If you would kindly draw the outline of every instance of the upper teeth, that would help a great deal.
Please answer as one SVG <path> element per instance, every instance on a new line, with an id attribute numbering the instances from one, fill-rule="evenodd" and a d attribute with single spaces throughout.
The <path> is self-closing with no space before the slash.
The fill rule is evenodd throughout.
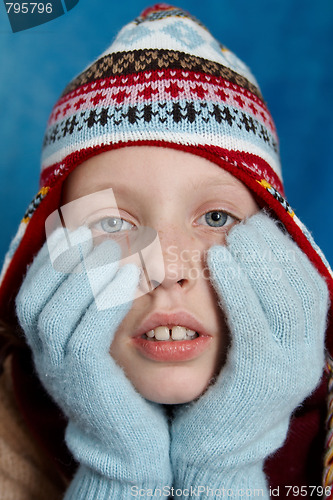
<path id="1" fill-rule="evenodd" d="M 148 331 L 145 335 L 149 338 L 154 338 L 157 340 L 189 340 L 194 338 L 199 335 L 193 330 L 180 326 L 174 326 L 170 328 L 167 326 L 159 326 L 152 330 Z"/>

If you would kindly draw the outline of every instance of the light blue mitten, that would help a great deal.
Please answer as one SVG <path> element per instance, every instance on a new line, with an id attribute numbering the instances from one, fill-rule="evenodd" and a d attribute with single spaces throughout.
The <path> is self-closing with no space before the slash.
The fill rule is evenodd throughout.
<path id="1" fill-rule="evenodd" d="M 32 351 L 36 368 L 42 383 L 69 419 L 66 435 L 67 444 L 80 466 L 66 494 L 66 500 L 101 500 L 131 497 L 131 492 L 142 488 L 153 489 L 172 484 L 169 450 L 169 431 L 167 419 L 161 406 L 147 401 L 137 393 L 123 371 L 110 356 L 109 351 L 114 334 L 130 307 L 139 278 L 139 269 L 133 265 L 119 266 L 118 246 L 112 241 L 106 241 L 93 249 L 88 228 L 81 228 L 71 235 L 71 240 L 77 251 L 63 253 L 61 267 L 69 273 L 55 271 L 51 263 L 48 248 L 44 246 L 30 267 L 16 300 L 18 317 Z M 49 240 L 50 251 L 67 247 L 62 230 L 56 230 Z M 94 294 L 98 293 L 98 304 L 105 304 L 105 309 L 98 311 L 89 283 L 86 272 L 82 270 L 81 259 L 94 281 Z M 79 242 L 85 239 L 86 243 L 75 246 L 75 241 Z M 118 305 L 107 308 L 114 303 Z"/>
<path id="2" fill-rule="evenodd" d="M 234 496 L 246 490 L 263 490 L 263 498 L 270 498 L 263 469 L 264 460 L 281 446 L 285 440 L 291 415 L 295 409 L 316 387 L 322 375 L 324 366 L 324 336 L 328 306 L 328 293 L 326 283 L 303 253 L 287 234 L 283 233 L 276 223 L 265 214 L 260 212 L 232 229 L 227 239 L 227 247 L 217 246 L 210 249 L 208 259 L 212 281 L 220 300 L 220 305 L 226 316 L 231 336 L 231 344 L 226 363 L 214 383 L 197 401 L 185 406 L 177 412 L 172 428 L 171 458 L 175 479 L 175 486 L 179 488 L 208 487 L 214 491 L 209 496 L 206 490 L 198 490 L 202 498 L 222 496 L 223 490 L 232 490 Z"/>

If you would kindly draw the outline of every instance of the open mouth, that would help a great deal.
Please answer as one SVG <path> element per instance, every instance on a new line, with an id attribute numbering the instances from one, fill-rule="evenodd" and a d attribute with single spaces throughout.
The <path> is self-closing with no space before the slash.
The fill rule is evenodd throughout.
<path id="1" fill-rule="evenodd" d="M 167 313 L 156 312 L 152 314 L 140 325 L 134 333 L 132 340 L 133 345 L 144 358 L 158 362 L 166 363 L 173 363 L 186 362 L 197 358 L 207 350 L 211 344 L 213 338 L 200 322 L 191 314 L 185 311 L 176 311 Z"/>
<path id="2" fill-rule="evenodd" d="M 154 341 L 176 341 L 193 340 L 199 336 L 197 332 L 188 328 L 178 325 L 173 326 L 159 326 L 146 332 L 146 333 L 141 336 L 142 339 Z"/>
<path id="3" fill-rule="evenodd" d="M 201 331 L 196 331 L 196 322 L 193 320 L 189 326 L 183 326 L 177 322 L 182 318 L 174 318 L 176 324 L 168 322 L 166 325 L 156 319 L 164 320 L 162 317 L 157 318 L 146 325 L 147 329 L 139 331 L 132 341 L 135 346 L 144 357 L 154 361 L 163 362 L 179 362 L 188 361 L 196 358 L 202 354 L 209 346 L 212 340 L 211 336 Z M 189 319 L 186 323 L 190 323 Z"/>

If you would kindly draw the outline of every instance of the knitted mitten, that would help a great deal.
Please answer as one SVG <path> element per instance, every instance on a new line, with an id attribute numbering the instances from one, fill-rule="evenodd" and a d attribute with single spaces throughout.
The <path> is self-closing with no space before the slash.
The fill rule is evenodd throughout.
<path id="1" fill-rule="evenodd" d="M 289 235 L 283 233 L 276 223 L 264 213 L 259 213 L 232 229 L 227 239 L 227 247 L 217 246 L 210 249 L 208 259 L 212 281 L 220 299 L 220 304 L 226 316 L 232 340 L 226 363 L 212 386 L 195 402 L 180 408 L 175 417 L 172 428 L 171 458 L 175 479 L 175 486 L 179 488 L 202 487 L 231 490 L 236 497 L 239 490 L 263 490 L 263 498 L 270 498 L 263 470 L 264 460 L 282 445 L 287 433 L 290 417 L 293 411 L 316 387 L 322 375 L 324 364 L 324 336 L 328 303 L 328 293 L 326 284 L 308 259 L 291 239 Z M 208 497 L 207 489 L 198 490 L 202 498 Z"/>
<path id="2" fill-rule="evenodd" d="M 139 270 L 134 265 L 118 266 L 117 257 L 118 246 L 112 241 L 106 241 L 93 249 L 92 242 L 74 246 L 76 241 L 89 240 L 90 232 L 87 228 L 81 228 L 71 235 L 73 251 L 64 252 L 61 268 L 67 268 L 68 274 L 56 271 L 52 266 L 46 243 L 35 259 L 28 272 L 16 300 L 18 317 L 34 356 L 35 365 L 41 381 L 69 419 L 66 435 L 67 444 L 80 465 L 77 473 L 66 495 L 66 500 L 99 500 L 131 497 L 132 487 L 152 489 L 172 484 L 169 454 L 169 434 L 168 423 L 161 406 L 148 402 L 137 393 L 123 371 L 110 356 L 109 351 L 114 334 L 130 307 L 139 278 Z M 82 269 L 82 265 L 88 269 L 95 283 L 99 282 L 99 304 L 117 304 L 117 306 L 97 310 L 86 272 Z M 50 251 L 67 247 L 62 230 L 56 230 L 49 240 Z"/>

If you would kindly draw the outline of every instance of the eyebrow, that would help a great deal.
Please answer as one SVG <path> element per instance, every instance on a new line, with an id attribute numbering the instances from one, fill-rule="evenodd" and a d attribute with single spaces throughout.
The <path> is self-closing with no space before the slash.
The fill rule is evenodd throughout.
<path id="1" fill-rule="evenodd" d="M 115 186 L 110 182 L 105 182 L 107 183 L 102 183 L 97 185 L 93 187 L 92 191 L 91 188 L 87 188 L 87 190 L 84 190 L 82 195 L 81 193 L 80 198 L 84 196 L 88 195 L 109 189 L 113 189 L 118 191 L 116 192 L 127 192 L 125 193 L 131 192 L 131 191 L 126 184 L 117 184 L 117 186 Z"/>
<path id="2" fill-rule="evenodd" d="M 234 182 L 234 179 L 222 179 L 217 175 L 214 177 L 206 178 L 195 181 L 189 179 L 190 188 L 191 187 L 195 190 L 199 190 L 203 188 L 237 188 L 239 184 Z M 93 192 L 89 189 L 85 192 L 80 197 L 108 189 L 114 189 L 117 194 L 132 194 L 138 190 L 132 189 L 125 183 L 120 183 L 118 182 L 116 186 L 112 186 L 112 181 L 107 181 L 109 182 L 101 183 L 94 187 Z"/>
<path id="3" fill-rule="evenodd" d="M 216 177 L 212 177 L 208 179 L 202 179 L 196 182 L 195 183 L 190 181 L 192 187 L 197 189 L 204 188 L 210 188 L 214 187 L 219 188 L 235 188 L 239 187 L 239 183 L 237 181 L 236 183 L 234 179 L 225 179 L 223 180 L 217 176 Z"/>

